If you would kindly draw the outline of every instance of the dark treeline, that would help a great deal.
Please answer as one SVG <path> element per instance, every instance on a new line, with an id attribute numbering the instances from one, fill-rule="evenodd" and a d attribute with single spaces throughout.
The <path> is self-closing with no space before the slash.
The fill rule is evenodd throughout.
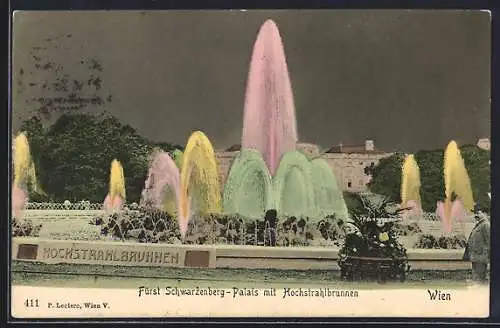
<path id="1" fill-rule="evenodd" d="M 155 148 L 159 148 L 171 153 L 176 149 L 182 150 L 182 146 L 165 143 L 155 143 L 141 136 L 131 126 L 122 124 L 114 117 L 107 114 L 96 115 L 80 114 L 65 114 L 59 117 L 55 123 L 48 127 L 44 127 L 41 120 L 36 116 L 24 121 L 20 130 L 27 134 L 32 156 L 36 169 L 39 183 L 46 195 L 30 193 L 30 201 L 50 201 L 61 202 L 65 200 L 75 201 L 86 200 L 93 202 L 102 202 L 108 191 L 110 167 L 112 159 L 118 159 L 123 166 L 126 183 L 127 202 L 138 202 L 146 179 L 151 154 Z"/>

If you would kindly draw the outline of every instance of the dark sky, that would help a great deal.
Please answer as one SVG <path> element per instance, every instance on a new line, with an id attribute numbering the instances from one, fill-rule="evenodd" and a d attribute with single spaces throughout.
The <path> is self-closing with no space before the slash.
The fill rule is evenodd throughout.
<path id="1" fill-rule="evenodd" d="M 260 26 L 269 17 L 277 23 L 283 41 L 295 99 L 299 141 L 316 143 L 324 147 L 339 144 L 361 144 L 366 139 L 374 139 L 377 147 L 388 151 L 442 148 L 452 138 L 460 143 L 475 143 L 478 138 L 490 136 L 490 16 L 488 12 L 468 11 L 208 11 L 172 12 L 21 12 L 14 19 L 14 81 L 19 68 L 30 65 L 30 49 L 41 44 L 43 39 L 69 33 L 73 35 L 50 52 L 51 59 L 62 63 L 71 71 L 72 64 L 88 56 L 99 58 L 103 67 L 103 85 L 115 98 L 105 109 L 152 140 L 184 144 L 190 133 L 195 130 L 204 130 L 216 148 L 223 148 L 240 142 L 245 88 L 252 48 Z M 23 101 L 23 96 L 13 97 L 14 128 L 30 114 Z"/>

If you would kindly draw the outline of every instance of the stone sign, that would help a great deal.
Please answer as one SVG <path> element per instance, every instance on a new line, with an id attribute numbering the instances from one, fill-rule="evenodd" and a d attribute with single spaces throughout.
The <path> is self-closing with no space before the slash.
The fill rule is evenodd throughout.
<path id="1" fill-rule="evenodd" d="M 148 245 L 120 242 L 84 242 L 49 240 L 15 238 L 13 242 L 12 255 L 14 260 L 28 260 L 49 263 L 62 263 L 85 264 L 142 266 L 194 267 L 215 267 L 215 250 L 209 248 L 191 247 L 187 245 L 164 245 L 158 244 Z"/>
<path id="2" fill-rule="evenodd" d="M 109 262 L 131 262 L 136 264 L 141 262 L 153 264 L 171 264 L 175 266 L 179 264 L 179 251 L 161 252 L 163 251 L 134 251 L 113 249 L 107 248 L 108 249 L 85 248 L 63 247 L 54 248 L 52 247 L 43 247 L 40 260 L 54 259 L 75 260 L 91 260 Z"/>

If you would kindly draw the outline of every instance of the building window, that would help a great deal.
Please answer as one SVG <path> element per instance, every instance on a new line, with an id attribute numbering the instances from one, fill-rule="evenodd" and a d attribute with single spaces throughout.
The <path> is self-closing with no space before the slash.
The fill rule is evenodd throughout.
<path id="1" fill-rule="evenodd" d="M 371 166 L 374 166 L 375 164 L 375 162 L 371 162 Z"/>
<path id="2" fill-rule="evenodd" d="M 352 182 L 349 180 L 347 180 L 347 187 L 350 188 L 352 187 Z"/>

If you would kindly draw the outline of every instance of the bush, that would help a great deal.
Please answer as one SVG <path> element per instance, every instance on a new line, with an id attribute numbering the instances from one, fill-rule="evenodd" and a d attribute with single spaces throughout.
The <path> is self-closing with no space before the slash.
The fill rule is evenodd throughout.
<path id="1" fill-rule="evenodd" d="M 398 210 L 387 198 L 376 195 L 362 195 L 363 209 L 351 212 L 352 222 L 344 225 L 345 231 L 344 243 L 339 251 L 338 263 L 341 269 L 341 277 L 353 280 L 357 275 L 362 278 L 374 276 L 382 280 L 398 278 L 404 280 L 409 269 L 406 248 L 396 240 L 400 232 L 396 229 Z M 368 257 L 370 260 L 362 260 Z"/>
<path id="2" fill-rule="evenodd" d="M 464 235 L 446 236 L 441 236 L 437 238 L 430 234 L 423 234 L 415 244 L 415 248 L 426 249 L 458 249 L 465 248 L 467 241 L 466 237 Z"/>
<path id="3" fill-rule="evenodd" d="M 17 220 L 16 218 L 12 218 L 11 222 L 12 232 L 12 237 L 38 237 L 41 229 L 42 228 L 42 224 L 34 224 L 31 220 L 27 219 L 21 220 Z"/>
<path id="4" fill-rule="evenodd" d="M 95 218 L 89 223 L 102 226 L 101 233 L 106 236 L 110 236 L 120 240 L 135 239 L 141 243 L 147 243 L 168 242 L 175 243 L 175 238 L 179 239 L 180 235 L 176 221 L 167 213 L 155 210 L 135 211 L 128 211 L 126 210 L 121 213 L 116 213 L 104 218 Z"/>
<path id="5" fill-rule="evenodd" d="M 394 224 L 394 229 L 395 233 L 401 236 L 411 236 L 417 234 L 422 233 L 421 229 L 416 222 L 415 222 L 408 224 L 404 224 L 399 222 Z"/>
<path id="6" fill-rule="evenodd" d="M 307 218 L 284 217 L 273 220 L 272 216 L 258 220 L 253 220 L 236 215 L 213 214 L 201 217 L 193 217 L 189 223 L 184 243 L 189 244 L 232 244 L 247 245 L 282 246 L 335 245 L 340 237 L 338 223 L 334 216 L 328 217 L 318 223 L 314 223 Z M 144 208 L 140 208 L 135 211 L 125 210 L 119 214 L 114 214 L 107 217 L 93 219 L 90 223 L 101 226 L 101 231 L 104 236 L 122 240 L 136 240 L 142 243 L 156 243 L 160 242 L 175 243 L 182 243 L 177 221 L 166 212 Z"/>

